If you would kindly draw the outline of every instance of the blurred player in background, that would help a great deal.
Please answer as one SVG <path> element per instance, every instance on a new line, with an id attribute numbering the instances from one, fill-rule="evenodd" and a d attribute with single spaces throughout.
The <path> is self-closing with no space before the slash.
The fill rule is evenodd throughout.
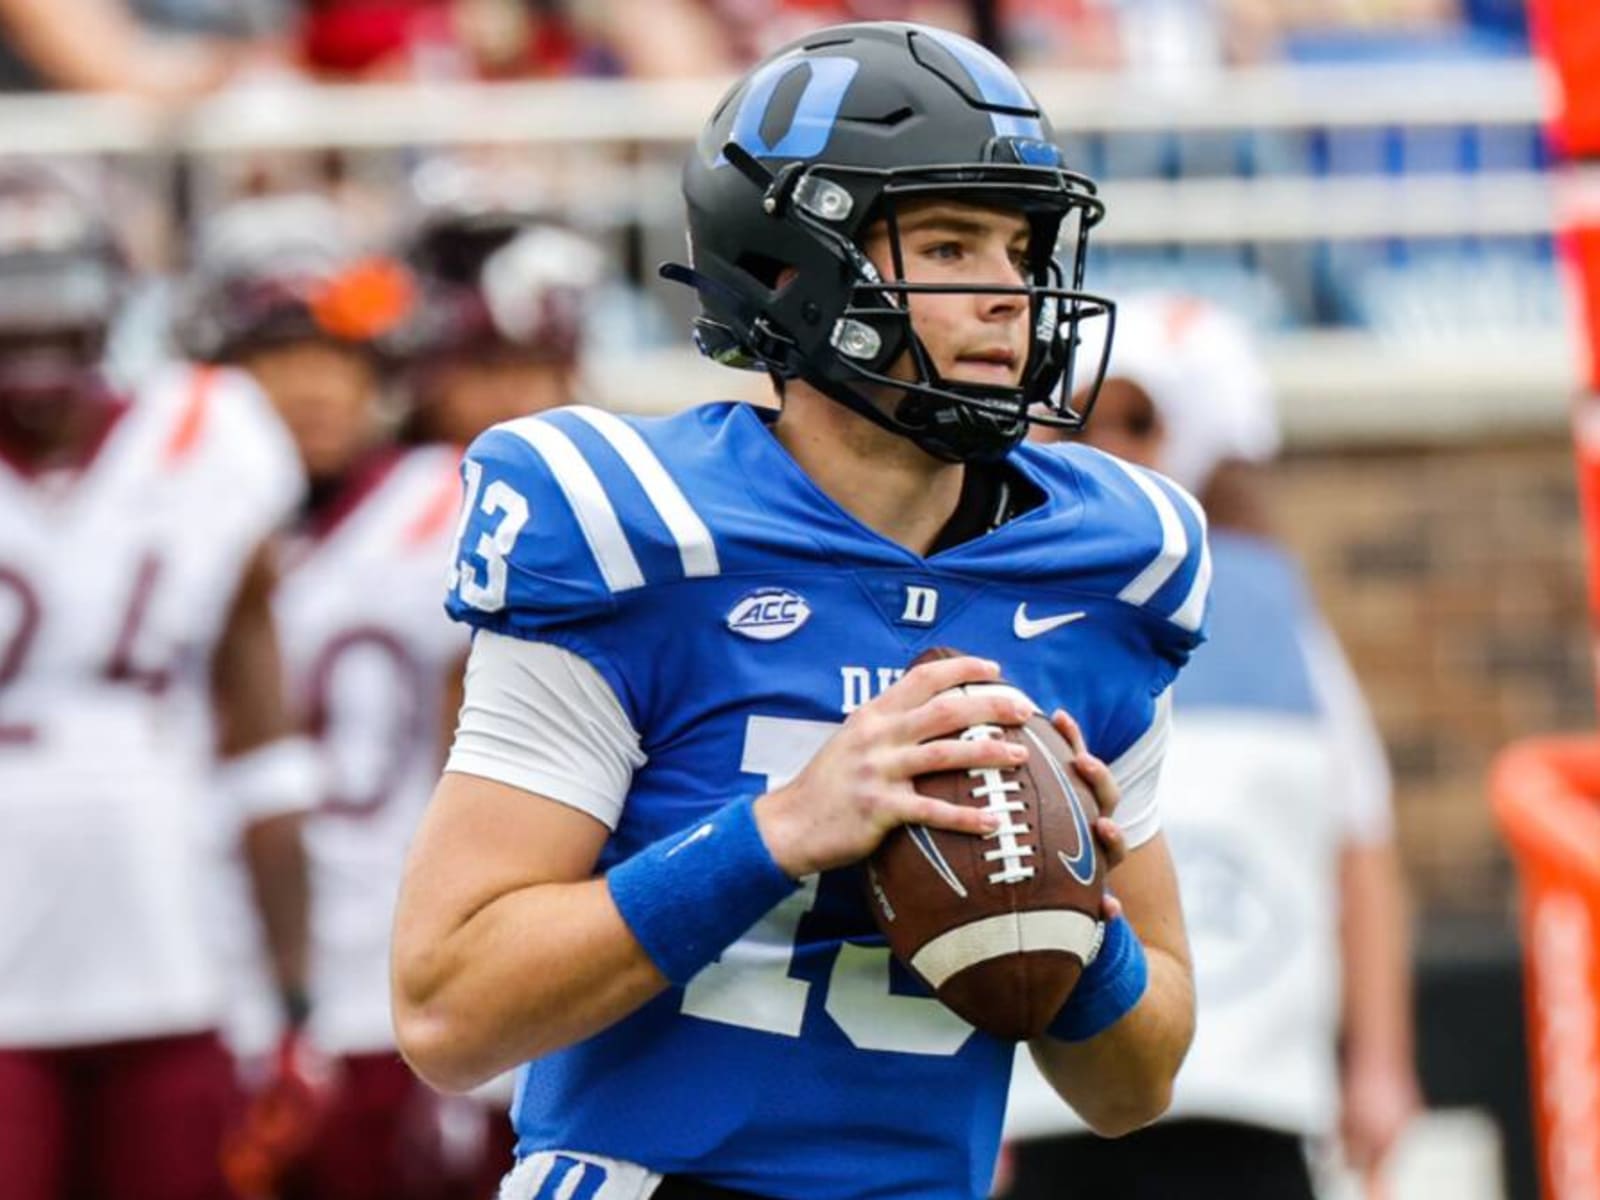
<path id="1" fill-rule="evenodd" d="M 222 998 L 203 929 L 205 808 L 233 805 L 272 953 L 276 994 L 290 1013 L 303 1009 L 305 899 L 299 821 L 311 789 L 310 764 L 288 733 L 270 605 L 274 574 L 263 542 L 300 499 L 304 481 L 292 446 L 260 393 L 237 373 L 172 365 L 128 397 L 111 389 L 98 369 L 107 331 L 127 282 L 114 237 L 95 206 L 93 183 L 35 163 L 0 161 L 0 824 L 0 1189 L 11 1200 L 89 1195 L 116 1200 L 216 1200 L 224 1194 L 217 1149 L 234 1100 L 232 1063 L 217 1037 Z"/>
<path id="2" fill-rule="evenodd" d="M 301 1113 L 299 1136 L 285 1137 L 272 1104 L 287 1082 L 273 1078 L 231 1150 L 230 1168 L 243 1191 L 313 1197 L 438 1196 L 446 1173 L 439 1103 L 394 1054 L 385 983 L 389 923 L 401 857 L 437 763 L 445 673 L 461 656 L 461 639 L 431 604 L 458 496 L 455 453 L 442 447 L 394 448 L 383 409 L 385 371 L 377 343 L 409 316 L 412 288 L 398 263 L 365 257 L 333 204 L 312 194 L 245 200 L 215 215 L 201 233 L 181 339 L 196 355 L 241 367 L 261 384 L 293 437 L 311 484 L 308 501 L 278 548 L 281 579 L 273 606 L 296 723 L 315 742 L 319 766 L 318 805 L 306 831 L 313 878 L 310 1043 L 332 1060 L 330 1093 Z M 260 1051 L 259 1020 L 245 1020 L 245 1050 Z"/>
<path id="3" fill-rule="evenodd" d="M 335 207 L 319 196 L 291 195 L 245 201 L 217 215 L 203 231 L 184 337 L 209 359 L 235 363 L 258 378 L 292 432 L 311 480 L 310 501 L 282 549 L 282 578 L 274 606 L 297 716 L 319 747 L 324 787 L 308 835 L 313 875 L 311 1033 L 316 1049 L 335 1058 L 333 1099 L 303 1152 L 278 1156 L 286 1194 L 326 1200 L 467 1196 L 477 1175 L 502 1172 L 508 1151 L 503 1102 L 490 1140 L 477 1106 L 440 1097 L 418 1081 L 395 1052 L 387 986 L 388 941 L 403 854 L 439 769 L 454 717 L 467 639 L 436 604 L 460 503 L 459 446 L 489 422 L 567 401 L 576 376 L 583 299 L 598 274 L 598 254 L 586 241 L 512 214 L 431 214 L 406 250 L 414 275 L 397 263 L 365 257 Z M 406 445 L 396 445 L 384 395 L 396 372 L 398 351 L 413 395 Z M 495 1166 L 485 1165 L 490 1144 L 502 1149 Z"/>
<path id="4" fill-rule="evenodd" d="M 480 432 L 502 422 L 573 404 L 582 399 L 585 330 L 606 265 L 599 247 L 573 229 L 505 203 L 494 177 L 469 170 L 455 173 L 455 194 L 426 204 L 402 250 L 418 292 L 412 319 L 394 341 L 403 358 L 407 413 L 401 435 L 408 443 L 449 445 L 457 457 Z M 507 1112 L 513 1095 L 509 1073 L 472 1093 L 488 1110 L 483 1166 L 475 1194 L 491 1195 L 511 1161 L 515 1140 Z M 448 675 L 439 753 L 449 746 L 461 704 L 466 645 Z"/>
<path id="5" fill-rule="evenodd" d="M 957 733 L 976 724 L 1018 724 L 1031 709 L 1003 688 L 954 689 L 1006 674 L 1056 716 L 1105 812 L 1126 794 L 1127 833 L 1106 817 L 1096 827 L 1124 913 L 1109 907 L 1099 955 L 1034 1049 L 1053 1081 L 1108 1134 L 1149 1121 L 1162 1109 L 1191 1030 L 1191 987 L 1175 882 L 1150 802 L 1166 738 L 1165 688 L 1200 638 L 1209 569 L 1198 508 L 1176 487 L 1083 449 L 1021 446 L 1035 400 L 1063 427 L 1082 420 L 1060 395 L 1074 343 L 1060 334 L 1106 305 L 1080 290 L 1089 228 L 1104 213 L 1089 181 L 1066 170 L 1037 104 L 1006 65 L 969 40 L 927 27 L 874 23 L 834 28 L 775 57 L 738 83 L 709 121 L 683 172 L 694 261 L 668 271 L 700 292 L 699 346 L 718 362 L 772 372 L 783 410 L 711 403 L 664 420 L 626 420 L 585 406 L 499 424 L 471 446 L 450 612 L 476 628 L 460 725 L 447 768 L 412 848 L 396 923 L 393 997 L 401 1043 L 418 1071 L 444 1087 L 467 1088 L 518 1063 L 518 1163 L 501 1190 L 503 1199 L 974 1197 L 988 1187 L 1014 1048 L 965 1024 L 894 962 L 867 909 L 857 865 L 892 828 L 908 822 L 997 837 L 993 815 L 917 795 L 918 774 L 1016 764 L 1018 750 Z M 918 652 L 936 644 L 979 653 L 906 669 Z M 1067 707 L 1111 766 L 1086 754 Z"/>
<path id="6" fill-rule="evenodd" d="M 512 209 L 486 197 L 475 203 L 469 181 L 465 193 L 426 209 L 405 241 L 404 258 L 419 292 L 414 316 L 397 341 L 408 364 L 406 440 L 442 442 L 464 447 L 480 432 L 499 422 L 574 403 L 580 398 L 584 327 L 592 297 L 606 270 L 603 255 L 593 243 L 572 229 L 530 213 Z"/>
<path id="7" fill-rule="evenodd" d="M 1291 1200 L 1314 1195 L 1303 1142 L 1342 1133 L 1344 1156 L 1375 1191 L 1383 1162 L 1420 1103 L 1412 1056 L 1406 911 L 1393 839 L 1388 768 L 1371 716 L 1341 649 L 1320 615 L 1297 566 L 1276 541 L 1260 468 L 1276 454 L 1279 433 L 1264 367 L 1241 324 L 1201 300 L 1160 295 L 1121 302 L 1108 374 L 1085 441 L 1121 457 L 1165 471 L 1199 495 L 1210 517 L 1215 572 L 1210 637 L 1174 690 L 1175 725 L 1161 801 L 1183 892 L 1197 970 L 1198 1032 L 1166 1120 L 1119 1143 L 1078 1135 L 1019 1145 L 1014 1200 L 1091 1195 L 1108 1200 L 1155 1200 L 1172 1196 Z M 1063 1130 L 1063 1113 L 1024 1066 L 1014 1087 L 1009 1129 L 1017 1137 Z"/>

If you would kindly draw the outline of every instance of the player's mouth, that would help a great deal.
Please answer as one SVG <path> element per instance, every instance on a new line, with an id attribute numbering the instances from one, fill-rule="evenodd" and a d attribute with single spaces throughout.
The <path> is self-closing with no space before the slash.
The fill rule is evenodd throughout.
<path id="1" fill-rule="evenodd" d="M 1000 347 L 967 352 L 957 357 L 953 376 L 971 382 L 993 383 L 1010 386 L 1016 384 L 1018 372 L 1018 355 L 1009 348 Z"/>

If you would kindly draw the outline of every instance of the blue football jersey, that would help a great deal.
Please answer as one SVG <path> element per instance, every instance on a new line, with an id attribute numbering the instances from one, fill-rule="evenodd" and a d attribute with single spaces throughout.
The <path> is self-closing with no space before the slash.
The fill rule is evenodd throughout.
<path id="1" fill-rule="evenodd" d="M 887 688 L 922 650 L 941 645 L 992 658 L 1043 708 L 1072 711 L 1099 756 L 1114 761 L 1150 727 L 1158 699 L 1200 640 L 1210 568 L 1199 506 L 1170 482 L 1083 446 L 1019 447 L 1009 461 L 1044 494 L 1044 502 L 986 535 L 924 558 L 871 531 L 825 496 L 772 437 L 769 412 L 719 403 L 664 419 L 627 419 L 585 408 L 511 421 L 479 437 L 464 462 L 467 496 L 449 611 L 478 628 L 555 644 L 582 656 L 608 680 L 647 753 L 600 863 L 605 869 L 743 795 L 757 795 L 791 779 L 852 710 Z M 858 868 L 813 876 L 702 972 L 596 1036 L 524 1067 L 513 1111 L 522 1156 L 544 1148 L 586 1151 L 777 1198 L 978 1197 L 987 1194 L 1006 1097 L 1013 1048 L 964 1024 L 891 957 L 864 901 Z"/>

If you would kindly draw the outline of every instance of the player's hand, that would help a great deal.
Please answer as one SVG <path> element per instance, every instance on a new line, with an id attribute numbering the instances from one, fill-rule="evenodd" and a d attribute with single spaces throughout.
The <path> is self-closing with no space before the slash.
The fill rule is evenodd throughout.
<path id="1" fill-rule="evenodd" d="M 1405 1129 L 1421 1109 L 1421 1098 L 1415 1077 L 1407 1064 L 1370 1060 L 1351 1062 L 1345 1069 L 1342 1087 L 1341 1139 L 1346 1160 L 1362 1177 L 1369 1199 L 1381 1195 L 1383 1167 Z"/>
<path id="2" fill-rule="evenodd" d="M 1092 789 L 1100 815 L 1091 825 L 1106 860 L 1107 874 L 1125 860 L 1128 853 L 1124 836 L 1113 817 L 1121 798 L 1120 789 L 1106 764 L 1088 751 L 1080 728 L 1074 718 L 1060 708 L 1051 716 L 1052 724 L 1074 750 L 1073 765 Z M 1121 911 L 1120 901 L 1107 889 L 1102 902 L 1102 916 L 1105 921 L 1113 920 Z"/>
<path id="3" fill-rule="evenodd" d="M 993 832 L 998 818 L 977 809 L 945 802 L 917 793 L 911 782 L 919 775 L 950 770 L 1015 768 L 1027 760 L 1028 749 L 1007 740 L 985 738 L 963 741 L 954 735 L 975 724 L 1020 726 L 1031 712 L 1026 700 L 1008 689 L 972 694 L 951 691 L 961 685 L 997 681 L 998 664 L 972 656 L 926 662 L 913 668 L 884 693 L 855 711 L 794 780 L 756 800 L 755 815 L 761 834 L 778 865 L 793 878 L 856 862 L 870 854 L 889 831 L 900 824 L 920 824 L 943 830 L 981 835 Z"/>
<path id="4" fill-rule="evenodd" d="M 312 1142 L 335 1093 L 336 1079 L 334 1068 L 301 1031 L 287 1032 L 279 1042 L 268 1078 L 251 1096 L 243 1118 L 225 1137 L 221 1153 L 224 1173 L 234 1193 L 245 1200 L 275 1196 L 283 1175 L 299 1161 Z"/>

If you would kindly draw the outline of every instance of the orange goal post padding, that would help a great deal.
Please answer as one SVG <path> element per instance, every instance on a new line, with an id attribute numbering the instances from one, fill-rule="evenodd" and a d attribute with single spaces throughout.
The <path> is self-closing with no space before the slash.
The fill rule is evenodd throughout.
<path id="1" fill-rule="evenodd" d="M 1521 877 L 1526 1007 L 1543 1200 L 1600 1200 L 1600 734 L 1538 738 L 1513 744 L 1496 758 L 1490 780 L 1492 805 Z M 1528 7 L 1538 53 L 1550 70 L 1558 95 L 1547 133 L 1565 165 L 1556 169 L 1568 200 L 1561 207 L 1559 236 L 1588 362 L 1585 393 L 1575 398 L 1573 424 L 1579 501 L 1589 548 L 1591 626 L 1600 667 L 1600 210 L 1595 185 L 1600 172 L 1600 0 L 1531 0 Z"/>
<path id="2" fill-rule="evenodd" d="M 1600 735 L 1535 738 L 1511 745 L 1496 758 L 1490 778 L 1494 813 L 1512 852 L 1522 883 L 1522 914 L 1528 1029 L 1544 1200 L 1600 1200 Z"/>

